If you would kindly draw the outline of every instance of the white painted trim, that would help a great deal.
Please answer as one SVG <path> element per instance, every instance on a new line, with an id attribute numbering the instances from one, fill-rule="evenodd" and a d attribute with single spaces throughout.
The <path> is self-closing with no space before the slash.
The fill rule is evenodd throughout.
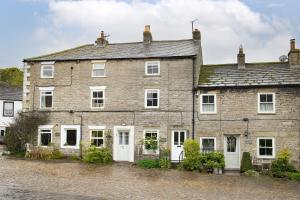
<path id="1" fill-rule="evenodd" d="M 209 93 L 205 94 L 200 94 L 200 114 L 217 114 L 217 97 L 215 93 Z M 212 112 L 204 112 L 202 106 L 203 96 L 214 96 L 214 111 Z"/>
<path id="2" fill-rule="evenodd" d="M 261 114 L 275 114 L 276 112 L 275 108 L 276 109 L 275 103 L 276 105 L 276 94 L 274 93 L 267 92 L 265 93 L 258 93 L 257 97 L 258 107 L 258 113 Z M 260 111 L 260 95 L 267 95 L 270 94 L 272 95 L 273 103 L 273 111 L 270 112 L 266 111 L 268 112 L 264 112 Z"/>
<path id="3" fill-rule="evenodd" d="M 106 60 L 93 60 L 90 62 L 94 64 L 95 63 L 106 63 L 108 61 Z"/>
<path id="4" fill-rule="evenodd" d="M 227 151 L 227 136 L 231 136 L 232 135 L 236 137 L 237 137 L 238 141 L 238 151 L 239 167 L 236 169 L 240 169 L 241 165 L 241 137 L 240 135 L 230 134 L 226 134 L 222 137 L 224 137 L 223 141 L 224 143 L 224 159 L 226 160 L 226 156 L 225 158 Z M 231 168 L 226 167 L 226 161 L 225 162 L 225 169 L 233 169 Z"/>
<path id="5" fill-rule="evenodd" d="M 106 77 L 106 61 L 92 61 L 92 64 L 91 77 L 96 78 Z M 95 64 L 103 64 L 104 65 L 103 68 L 104 71 L 104 75 L 102 75 L 98 76 L 94 75 L 93 71 L 94 73 Z"/>
<path id="6" fill-rule="evenodd" d="M 106 86 L 90 86 L 90 88 L 89 86 L 90 90 L 105 90 L 106 88 Z"/>
<path id="7" fill-rule="evenodd" d="M 171 148 L 170 152 L 171 150 L 170 154 L 171 152 L 170 158 L 171 156 L 171 162 L 176 162 L 180 160 L 178 159 L 179 157 L 175 159 L 172 159 L 172 153 L 173 155 L 172 150 L 173 152 L 174 148 L 173 146 L 175 146 L 174 143 L 174 132 L 180 132 L 178 133 L 183 132 L 185 133 L 185 142 L 187 139 L 187 130 L 178 129 L 174 129 L 173 131 L 172 129 L 171 135 L 172 133 L 171 138 Z M 183 145 L 182 146 L 182 150 L 184 150 Z M 183 159 L 184 157 L 184 152 L 183 154 Z M 179 137 L 180 139 L 180 136 Z"/>
<path id="8" fill-rule="evenodd" d="M 146 61 L 145 64 L 145 75 L 150 76 L 156 76 L 160 75 L 160 61 Z M 148 64 L 151 64 L 149 63 L 154 63 L 158 65 L 158 73 L 154 74 L 148 74 Z"/>
<path id="9" fill-rule="evenodd" d="M 91 109 L 103 109 L 105 106 L 105 92 L 106 86 L 91 86 L 90 89 L 90 105 Z M 103 93 L 103 106 L 101 107 L 93 107 L 93 92 L 100 92 L 102 91 Z"/>
<path id="10" fill-rule="evenodd" d="M 102 137 L 92 137 L 92 131 L 103 131 L 103 138 L 102 136 L 103 140 L 103 146 L 101 147 L 95 147 L 98 148 L 102 148 L 106 146 L 105 143 L 105 130 L 103 129 L 91 129 L 89 130 L 90 136 L 90 140 L 89 141 L 91 146 L 91 140 L 97 138 L 98 138 L 98 139 Z"/>
<path id="11" fill-rule="evenodd" d="M 113 137 L 113 160 L 119 161 L 118 160 L 117 150 L 118 146 L 118 131 L 121 130 L 129 130 L 130 132 L 129 142 L 130 144 L 130 156 L 129 162 L 134 162 L 134 151 L 135 147 L 134 140 L 134 126 L 114 126 Z"/>
<path id="12" fill-rule="evenodd" d="M 53 129 L 54 125 L 40 125 L 39 124 L 38 129 Z"/>
<path id="13" fill-rule="evenodd" d="M 257 137 L 257 158 L 270 159 L 274 159 L 276 156 L 276 151 L 275 138 L 273 137 Z M 259 153 L 259 140 L 262 139 L 271 139 L 272 141 L 272 154 L 274 155 L 270 156 L 261 156 Z"/>
<path id="14" fill-rule="evenodd" d="M 159 134 L 159 130 L 157 129 L 144 129 L 143 134 L 143 138 L 145 142 L 146 133 L 147 131 L 152 132 L 157 132 L 157 150 L 155 150 L 155 153 L 151 152 L 151 150 L 146 150 L 145 148 L 145 144 L 143 144 L 143 154 L 148 155 L 158 155 L 159 153 L 159 137 L 160 139 Z"/>
<path id="15" fill-rule="evenodd" d="M 52 90 L 43 90 L 45 89 L 41 90 L 40 88 L 40 109 L 52 109 L 53 108 L 54 96 L 54 91 L 53 93 L 54 88 L 54 86 Z M 51 107 L 48 107 L 42 108 L 42 92 L 51 92 L 52 94 L 52 101 L 51 104 L 52 102 Z M 51 95 L 47 95 L 45 96 L 49 96 Z"/>
<path id="16" fill-rule="evenodd" d="M 81 136 L 80 129 L 80 125 L 61 125 L 61 148 L 78 149 L 80 148 L 80 134 Z M 76 145 L 74 146 L 67 146 L 63 145 L 66 143 L 66 130 L 68 130 L 69 129 L 74 130 L 74 128 L 77 132 L 76 139 Z"/>
<path id="17" fill-rule="evenodd" d="M 41 62 L 41 65 L 54 65 L 55 63 L 55 61 L 44 61 L 46 62 Z"/>
<path id="18" fill-rule="evenodd" d="M 54 87 L 39 87 L 39 90 L 42 91 L 52 91 L 56 88 Z"/>
<path id="19" fill-rule="evenodd" d="M 45 147 L 49 147 L 47 146 L 41 145 L 41 130 L 50 130 L 51 136 L 51 141 L 50 143 L 54 142 L 53 141 L 53 125 L 41 125 L 39 126 L 38 127 L 38 146 Z"/>
<path id="20" fill-rule="evenodd" d="M 200 149 L 202 153 L 202 140 L 205 139 L 214 139 L 214 151 L 216 151 L 217 147 L 216 141 L 216 137 L 200 137 Z"/>
<path id="21" fill-rule="evenodd" d="M 160 104 L 160 89 L 145 89 L 144 102 L 145 109 L 146 108 L 151 108 L 149 109 L 154 108 L 159 108 Z M 157 106 L 147 106 L 147 92 L 152 90 L 157 91 L 158 97 L 158 102 Z"/>
<path id="22" fill-rule="evenodd" d="M 55 70 L 54 63 L 52 64 L 41 64 L 40 71 L 40 78 L 45 79 L 49 79 L 54 78 L 54 74 Z M 52 76 L 44 76 L 43 72 L 44 68 L 45 67 L 51 67 L 52 69 Z"/>
<path id="23" fill-rule="evenodd" d="M 91 125 L 87 127 L 90 129 L 95 130 L 102 130 L 106 129 L 106 126 L 99 126 L 95 125 Z"/>

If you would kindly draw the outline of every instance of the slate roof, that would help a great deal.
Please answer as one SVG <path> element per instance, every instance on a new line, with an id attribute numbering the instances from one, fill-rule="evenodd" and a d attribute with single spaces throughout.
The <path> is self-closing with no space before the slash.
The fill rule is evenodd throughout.
<path id="1" fill-rule="evenodd" d="M 261 86 L 275 86 L 300 85 L 300 68 L 291 68 L 288 63 L 272 62 L 274 63 L 252 63 L 246 64 L 245 69 L 238 69 L 236 64 L 205 65 L 201 66 L 199 81 L 198 87 L 202 88 L 221 87 L 238 87 Z"/>
<path id="2" fill-rule="evenodd" d="M 5 84 L 1 84 L 0 82 L 0 100 L 7 100 L 18 101 L 22 101 L 22 93 L 23 89 L 20 87 L 15 87 L 9 86 Z"/>
<path id="3" fill-rule="evenodd" d="M 41 56 L 32 58 L 24 59 L 24 62 L 35 61 L 53 61 L 76 60 L 84 60 L 103 59 L 101 60 L 110 59 L 123 59 L 154 58 L 182 57 L 188 57 L 196 55 L 198 50 L 198 43 L 191 39 L 187 40 L 178 40 L 156 41 L 152 41 L 151 44 L 144 44 L 143 42 L 129 43 L 121 43 L 109 44 L 104 47 L 97 46 L 93 44 L 89 44 L 70 49 L 63 51 Z"/>

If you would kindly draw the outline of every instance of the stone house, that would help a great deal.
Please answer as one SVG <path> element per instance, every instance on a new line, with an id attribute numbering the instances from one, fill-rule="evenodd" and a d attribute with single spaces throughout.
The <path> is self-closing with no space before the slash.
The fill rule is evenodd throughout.
<path id="1" fill-rule="evenodd" d="M 227 64 L 205 65 L 201 66 L 198 88 L 195 113 L 196 138 L 200 143 L 201 151 L 207 151 L 218 150 L 224 152 L 225 158 L 225 164 L 227 169 L 236 169 L 240 168 L 241 157 L 243 152 L 250 152 L 253 159 L 256 164 L 270 163 L 275 158 L 278 151 L 288 147 L 292 152 L 292 162 L 299 167 L 300 150 L 300 50 L 295 48 L 295 40 L 292 38 L 290 51 L 288 55 L 288 61 L 264 63 L 245 63 L 245 55 L 241 46 L 237 58 L 237 64 Z"/>
<path id="2" fill-rule="evenodd" d="M 45 147 L 52 143 L 67 154 L 82 154 L 82 148 L 88 148 L 91 144 L 98 147 L 111 146 L 113 150 L 113 159 L 117 161 L 127 161 L 134 162 L 142 156 L 158 156 L 159 148 L 155 150 L 148 146 L 147 140 L 155 141 L 158 146 L 167 146 L 171 143 L 172 160 L 178 160 L 181 152 L 184 139 L 193 132 L 193 90 L 199 76 L 199 67 L 202 62 L 200 35 L 199 30 L 194 30 L 192 39 L 169 41 L 153 41 L 150 26 L 145 26 L 142 42 L 109 44 L 103 31 L 94 44 L 90 44 L 47 55 L 25 59 L 24 82 L 23 111 L 41 111 L 50 113 L 50 123 L 39 127 L 38 140 L 37 144 Z"/>
<path id="3" fill-rule="evenodd" d="M 22 111 L 22 88 L 9 86 L 6 84 L 0 84 L 0 144 L 2 144 L 3 143 L 6 129 L 13 120 L 15 116 L 16 116 L 18 112 Z"/>

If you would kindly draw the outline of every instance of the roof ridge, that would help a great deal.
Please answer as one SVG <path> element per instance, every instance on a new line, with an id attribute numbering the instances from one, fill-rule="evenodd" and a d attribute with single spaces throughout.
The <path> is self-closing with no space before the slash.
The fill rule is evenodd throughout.
<path id="1" fill-rule="evenodd" d="M 256 62 L 244 63 L 247 65 L 255 65 L 270 64 L 287 64 L 288 62 L 272 61 L 266 61 L 264 62 Z M 207 67 L 211 67 L 224 66 L 233 66 L 238 64 L 236 63 L 223 63 L 219 64 L 205 64 L 201 66 Z"/>
<path id="2" fill-rule="evenodd" d="M 194 39 L 180 39 L 178 40 L 154 40 L 151 42 L 172 42 L 187 41 L 191 41 Z M 142 41 L 138 42 L 123 42 L 109 43 L 106 45 L 112 45 L 127 44 L 134 44 L 145 43 Z"/>

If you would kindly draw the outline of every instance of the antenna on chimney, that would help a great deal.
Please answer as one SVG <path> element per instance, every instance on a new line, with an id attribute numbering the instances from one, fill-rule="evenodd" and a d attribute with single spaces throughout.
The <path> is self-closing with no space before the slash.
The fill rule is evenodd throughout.
<path id="1" fill-rule="evenodd" d="M 191 21 L 192 27 L 192 33 L 194 30 L 194 24 L 197 20 L 198 22 L 198 19 L 195 19 Z"/>
<path id="2" fill-rule="evenodd" d="M 282 62 L 286 62 L 288 59 L 289 58 L 285 55 L 281 55 L 279 58 L 279 61 Z"/>

